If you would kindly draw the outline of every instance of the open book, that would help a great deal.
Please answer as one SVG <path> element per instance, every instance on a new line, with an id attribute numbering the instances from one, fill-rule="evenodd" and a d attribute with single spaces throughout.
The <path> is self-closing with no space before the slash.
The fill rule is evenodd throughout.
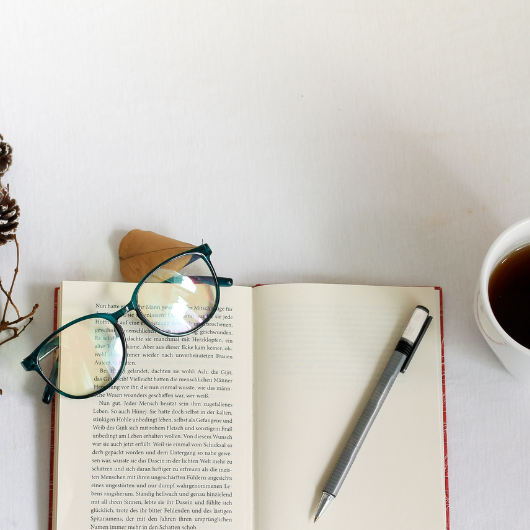
<path id="1" fill-rule="evenodd" d="M 301 529 L 444 530 L 448 527 L 445 458 L 441 290 L 430 287 L 384 287 L 305 284 L 222 288 L 219 308 L 213 319 L 196 333 L 176 339 L 153 333 L 131 313 L 120 320 L 127 338 L 128 358 L 125 373 L 112 388 L 93 398 L 77 400 L 55 396 L 52 523 L 55 530 L 121 529 L 126 530 L 297 530 Z M 426 306 L 434 318 L 407 372 L 397 378 L 336 500 L 314 526 L 313 519 L 323 486 L 415 306 Z M 112 312 L 129 301 L 135 285 L 122 283 L 63 282 L 59 296 L 58 325 L 94 312 Z"/>

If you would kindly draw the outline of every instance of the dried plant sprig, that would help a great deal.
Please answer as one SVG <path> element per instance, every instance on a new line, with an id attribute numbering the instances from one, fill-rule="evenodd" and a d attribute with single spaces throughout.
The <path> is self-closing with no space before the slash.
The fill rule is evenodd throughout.
<path id="1" fill-rule="evenodd" d="M 2 314 L 2 319 L 0 322 L 0 335 L 5 331 L 10 331 L 11 335 L 0 342 L 0 346 L 19 336 L 33 320 L 33 316 L 39 306 L 35 304 L 31 312 L 22 317 L 12 298 L 12 294 L 16 278 L 18 274 L 18 270 L 20 255 L 18 242 L 15 235 L 14 240 L 17 250 L 17 259 L 11 284 L 8 290 L 4 287 L 0 277 L 0 290 L 7 298 Z M 7 312 L 10 305 L 16 313 L 17 317 L 16 319 L 11 321 L 7 320 Z M 29 319 L 20 330 L 19 324 L 29 318 Z"/>
<path id="2" fill-rule="evenodd" d="M 15 281 L 18 275 L 20 258 L 20 250 L 16 235 L 20 213 L 20 209 L 15 199 L 11 198 L 9 192 L 9 187 L 2 186 L 1 179 L 9 168 L 12 162 L 12 150 L 11 146 L 3 141 L 2 135 L 0 135 L 0 247 L 10 242 L 15 242 L 16 248 L 16 265 L 11 283 L 9 287 L 4 286 L 0 277 L 0 294 L 4 295 L 6 299 L 3 309 L 0 307 L 1 316 L 0 327 L 0 338 L 4 332 L 9 332 L 7 338 L 0 340 L 0 346 L 18 337 L 27 327 L 33 321 L 33 317 L 39 305 L 35 304 L 31 312 L 26 315 L 22 316 L 12 297 Z M 8 311 L 10 307 L 16 314 L 15 320 L 8 320 Z"/>

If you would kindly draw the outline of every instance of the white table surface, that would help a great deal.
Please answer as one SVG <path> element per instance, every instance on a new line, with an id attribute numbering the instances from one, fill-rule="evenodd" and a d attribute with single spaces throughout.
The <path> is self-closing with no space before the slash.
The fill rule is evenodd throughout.
<path id="1" fill-rule="evenodd" d="M 47 529 L 50 409 L 39 402 L 44 386 L 35 374 L 25 374 L 19 363 L 52 328 L 53 290 L 62 280 L 120 280 L 117 256 L 119 240 L 132 228 L 151 230 L 191 243 L 209 242 L 218 274 L 232 276 L 237 284 L 315 282 L 442 286 L 444 299 L 451 530 L 522 529 L 530 528 L 530 389 L 509 375 L 486 345 L 472 318 L 472 298 L 481 262 L 491 242 L 508 225 L 530 215 L 530 4 L 525 0 L 390 0 L 180 1 L 112 1 L 6 0 L 0 4 L 0 132 L 14 149 L 14 164 L 3 180 L 21 206 L 20 230 L 21 260 L 14 298 L 23 312 L 40 303 L 35 320 L 21 337 L 0 349 L 0 529 Z M 0 247 L 0 271 L 4 282 L 12 274 L 13 247 Z"/>

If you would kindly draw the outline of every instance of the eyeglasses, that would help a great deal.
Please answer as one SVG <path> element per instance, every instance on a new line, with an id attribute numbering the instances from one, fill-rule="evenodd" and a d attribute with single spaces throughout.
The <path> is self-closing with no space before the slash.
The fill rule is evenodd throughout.
<path id="1" fill-rule="evenodd" d="M 41 400 L 49 405 L 55 392 L 70 398 L 86 398 L 102 393 L 116 382 L 126 366 L 127 354 L 125 334 L 118 320 L 133 309 L 143 323 L 156 332 L 169 337 L 183 336 L 195 331 L 206 324 L 213 316 L 219 304 L 220 286 L 232 286 L 232 279 L 217 277 L 210 260 L 211 249 L 205 244 L 188 251 L 173 256 L 150 271 L 136 286 L 130 302 L 121 309 L 113 313 L 96 313 L 79 318 L 59 328 L 45 340 L 21 363 L 26 371 L 36 371 L 47 384 Z"/>

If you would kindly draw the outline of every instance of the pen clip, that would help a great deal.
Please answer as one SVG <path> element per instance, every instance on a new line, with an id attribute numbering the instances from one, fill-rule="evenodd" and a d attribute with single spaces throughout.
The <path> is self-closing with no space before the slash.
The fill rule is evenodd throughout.
<path id="1" fill-rule="evenodd" d="M 433 318 L 432 316 L 429 316 L 424 323 L 422 328 L 412 349 L 400 371 L 401 373 L 405 373 L 406 370 L 410 364 L 411 360 L 414 355 L 426 332 Z"/>

